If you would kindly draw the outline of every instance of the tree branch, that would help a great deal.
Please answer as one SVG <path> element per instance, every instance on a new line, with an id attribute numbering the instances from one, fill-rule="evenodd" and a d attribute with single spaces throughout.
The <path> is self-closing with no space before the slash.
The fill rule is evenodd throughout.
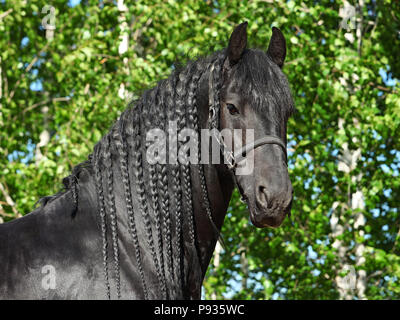
<path id="1" fill-rule="evenodd" d="M 10 9 L 4 12 L 5 13 L 0 14 L 0 20 L 1 20 L 11 13 L 13 10 L 14 9 Z"/>
<path id="2" fill-rule="evenodd" d="M 0 181 L 0 190 L 5 198 L 7 205 L 9 205 L 11 208 L 14 214 L 18 217 L 22 217 L 22 214 L 18 212 L 18 211 L 15 207 L 15 202 L 14 202 L 9 194 L 8 189 L 7 191 L 5 185 L 3 185 Z"/>

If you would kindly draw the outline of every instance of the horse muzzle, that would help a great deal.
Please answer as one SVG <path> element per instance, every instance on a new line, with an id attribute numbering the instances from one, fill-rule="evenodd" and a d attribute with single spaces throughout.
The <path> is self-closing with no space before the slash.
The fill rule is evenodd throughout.
<path id="1" fill-rule="evenodd" d="M 272 190 L 262 185 L 258 185 L 256 188 L 255 205 L 251 211 L 250 216 L 251 221 L 255 226 L 260 228 L 267 227 L 279 227 L 285 219 L 286 215 L 290 214 L 291 207 L 293 196 L 293 191 L 291 183 L 289 182 L 285 189 Z"/>

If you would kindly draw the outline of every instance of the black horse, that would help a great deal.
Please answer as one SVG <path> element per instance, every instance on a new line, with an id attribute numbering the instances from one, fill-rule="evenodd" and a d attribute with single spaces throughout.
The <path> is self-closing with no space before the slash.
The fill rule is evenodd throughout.
<path id="1" fill-rule="evenodd" d="M 249 207 L 251 222 L 258 227 L 278 227 L 290 211 L 293 192 L 287 169 L 286 148 L 286 131 L 287 121 L 294 108 L 287 79 L 281 70 L 286 54 L 286 42 L 280 30 L 274 27 L 267 52 L 247 48 L 246 23 L 242 23 L 233 31 L 227 48 L 175 70 L 168 79 L 160 81 L 156 87 L 147 91 L 123 113 L 107 134 L 96 145 L 88 160 L 76 166 L 70 176 L 64 179 L 65 191 L 41 199 L 41 206 L 22 218 L 0 225 L 0 299 L 199 299 L 203 280 L 221 229 L 233 189 L 236 185 Z M 242 137 L 245 148 L 234 154 L 221 137 L 215 136 L 226 162 L 219 164 L 195 162 L 182 163 L 169 154 L 168 163 L 145 161 L 149 143 L 146 136 L 150 129 L 157 128 L 166 131 L 173 120 L 178 131 L 188 127 L 199 133 L 201 129 L 254 129 L 254 141 L 249 141 Z M 251 157 L 254 162 L 254 169 L 250 174 L 242 175 L 235 174 L 241 162 Z M 185 141 L 172 136 L 168 140 L 168 148 L 174 144 L 179 148 Z M 197 137 L 194 156 L 198 161 L 203 142 Z"/>

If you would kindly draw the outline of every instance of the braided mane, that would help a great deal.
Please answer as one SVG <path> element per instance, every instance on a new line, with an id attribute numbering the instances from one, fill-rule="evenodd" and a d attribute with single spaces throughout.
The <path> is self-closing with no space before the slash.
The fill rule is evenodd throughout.
<path id="1" fill-rule="evenodd" d="M 183 261 L 185 254 L 191 256 L 196 266 L 190 266 L 191 273 L 199 270 L 195 276 L 201 278 L 201 264 L 196 242 L 193 206 L 191 172 L 196 166 L 200 173 L 203 169 L 201 165 L 179 164 L 145 164 L 146 144 L 146 132 L 151 129 L 160 128 L 166 132 L 168 121 L 176 121 L 178 133 L 183 128 L 199 129 L 197 110 L 197 91 L 201 76 L 214 63 L 223 62 L 224 52 L 220 51 L 209 57 L 188 62 L 186 66 L 173 72 L 169 78 L 161 81 L 153 89 L 147 90 L 137 102 L 124 111 L 108 133 L 96 145 L 90 159 L 94 172 L 99 203 L 99 212 L 103 244 L 103 264 L 108 299 L 110 296 L 109 261 L 108 252 L 108 234 L 111 230 L 111 244 L 113 255 L 114 275 L 117 298 L 120 298 L 120 285 L 118 241 L 118 228 L 116 216 L 113 173 L 115 169 L 121 172 L 125 203 L 133 244 L 135 248 L 135 257 L 145 298 L 149 298 L 143 259 L 143 249 L 149 250 L 152 256 L 160 291 L 163 298 L 190 298 L 189 293 L 185 291 L 185 280 L 189 276 Z M 137 223 L 143 223 L 146 236 L 146 244 L 139 243 Z M 133 200 L 135 196 L 140 206 L 140 212 L 133 212 Z M 179 147 L 182 142 L 177 142 Z"/>

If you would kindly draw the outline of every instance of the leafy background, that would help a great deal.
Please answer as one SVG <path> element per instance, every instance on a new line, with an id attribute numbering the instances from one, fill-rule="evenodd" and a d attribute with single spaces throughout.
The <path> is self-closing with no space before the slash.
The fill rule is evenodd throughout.
<path id="1" fill-rule="evenodd" d="M 347 21 L 348 29 L 342 26 L 344 2 L 324 0 L 306 1 L 240 1 L 236 0 L 180 1 L 102 1 L 96 0 L 44 1 L 0 0 L 0 223 L 19 217 L 31 211 L 39 197 L 57 192 L 61 187 L 61 179 L 68 174 L 73 166 L 86 159 L 93 147 L 127 105 L 127 101 L 169 74 L 175 63 L 210 53 L 225 46 L 233 27 L 244 20 L 249 22 L 248 34 L 250 47 L 267 48 L 272 26 L 280 27 L 287 39 L 288 53 L 284 70 L 289 79 L 298 112 L 288 123 L 289 170 L 295 193 L 291 217 L 278 229 L 256 229 L 250 222 L 247 208 L 234 193 L 223 229 L 226 248 L 217 247 L 203 286 L 203 297 L 209 299 L 400 299 L 399 189 L 400 143 L 400 61 L 398 57 L 400 44 L 400 1 L 366 0 L 348 1 L 356 9 L 353 22 Z M 55 31 L 44 30 L 42 23 L 48 13 L 46 5 L 55 7 Z M 126 50 L 120 50 L 123 38 L 128 39 Z"/>

